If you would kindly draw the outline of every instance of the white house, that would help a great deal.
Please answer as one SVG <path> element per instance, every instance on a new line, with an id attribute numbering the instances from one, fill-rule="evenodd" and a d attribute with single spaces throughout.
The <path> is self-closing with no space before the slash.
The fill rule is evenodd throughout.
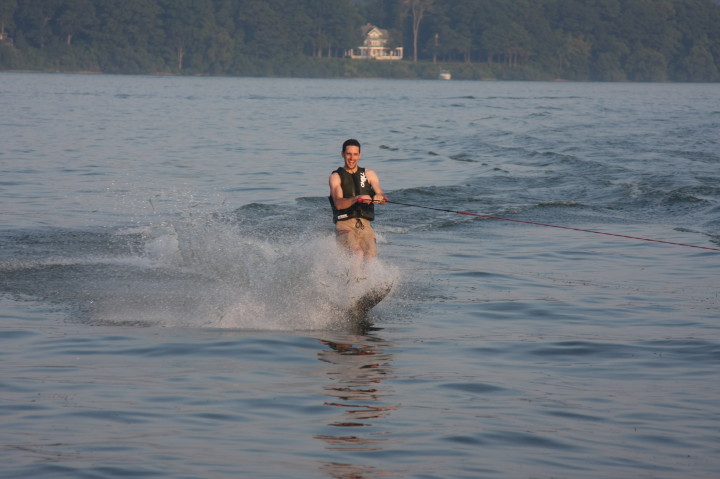
<path id="1" fill-rule="evenodd" d="M 403 56 L 403 47 L 391 48 L 387 46 L 390 40 L 390 36 L 387 30 L 379 28 L 371 24 L 366 24 L 361 30 L 363 38 L 363 45 L 348 51 L 347 56 L 354 59 L 394 60 L 402 60 Z"/>

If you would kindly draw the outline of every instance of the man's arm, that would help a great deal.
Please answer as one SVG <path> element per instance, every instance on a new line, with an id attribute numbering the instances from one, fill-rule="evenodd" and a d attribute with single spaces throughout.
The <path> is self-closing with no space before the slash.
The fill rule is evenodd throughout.
<path id="1" fill-rule="evenodd" d="M 330 175 L 329 182 L 331 196 L 335 205 L 336 209 L 341 210 L 349 208 L 353 205 L 361 200 L 373 200 L 369 195 L 362 195 L 349 198 L 343 198 L 343 194 L 341 182 L 341 179 L 338 173 L 335 172 Z"/>
<path id="2" fill-rule="evenodd" d="M 373 201 L 379 203 L 385 203 L 388 199 L 384 194 L 382 189 L 380 185 L 379 179 L 376 173 L 372 170 L 366 169 L 365 173 L 368 180 L 373 189 L 374 193 Z"/>

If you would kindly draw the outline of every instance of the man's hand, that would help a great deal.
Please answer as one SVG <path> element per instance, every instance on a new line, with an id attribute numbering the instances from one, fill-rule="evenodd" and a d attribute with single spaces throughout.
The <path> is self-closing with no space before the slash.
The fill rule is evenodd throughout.
<path id="1" fill-rule="evenodd" d="M 381 195 L 375 195 L 372 199 L 369 195 L 357 196 L 357 203 L 363 203 L 372 204 L 370 203 L 384 204 L 389 200 L 385 195 L 379 194 Z"/>

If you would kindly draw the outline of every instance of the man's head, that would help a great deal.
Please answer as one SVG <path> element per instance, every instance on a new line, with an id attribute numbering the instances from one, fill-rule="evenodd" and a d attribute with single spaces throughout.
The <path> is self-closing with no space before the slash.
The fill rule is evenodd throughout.
<path id="1" fill-rule="evenodd" d="M 348 139 L 343 143 L 342 156 L 345 161 L 345 169 L 353 174 L 357 169 L 357 164 L 360 158 L 360 144 L 357 140 L 353 139 Z"/>
<path id="2" fill-rule="evenodd" d="M 356 146 L 360 152 L 361 147 L 359 142 L 355 139 L 347 139 L 343 144 L 342 149 L 342 153 L 344 154 L 348 146 Z"/>

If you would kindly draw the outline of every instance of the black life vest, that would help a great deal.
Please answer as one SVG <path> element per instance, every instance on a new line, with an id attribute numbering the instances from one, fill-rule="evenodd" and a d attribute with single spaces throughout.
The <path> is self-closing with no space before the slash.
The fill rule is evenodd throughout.
<path id="1" fill-rule="evenodd" d="M 335 171 L 341 177 L 341 185 L 343 193 L 343 198 L 350 198 L 361 195 L 367 195 L 374 196 L 374 191 L 365 174 L 365 168 L 358 168 L 356 172 L 352 174 L 347 172 L 342 166 Z M 374 204 L 360 203 L 356 203 L 349 208 L 341 210 L 337 209 L 333 200 L 332 196 L 329 197 L 332 209 L 334 223 L 340 220 L 355 218 L 363 218 L 372 221 L 374 218 Z"/>

